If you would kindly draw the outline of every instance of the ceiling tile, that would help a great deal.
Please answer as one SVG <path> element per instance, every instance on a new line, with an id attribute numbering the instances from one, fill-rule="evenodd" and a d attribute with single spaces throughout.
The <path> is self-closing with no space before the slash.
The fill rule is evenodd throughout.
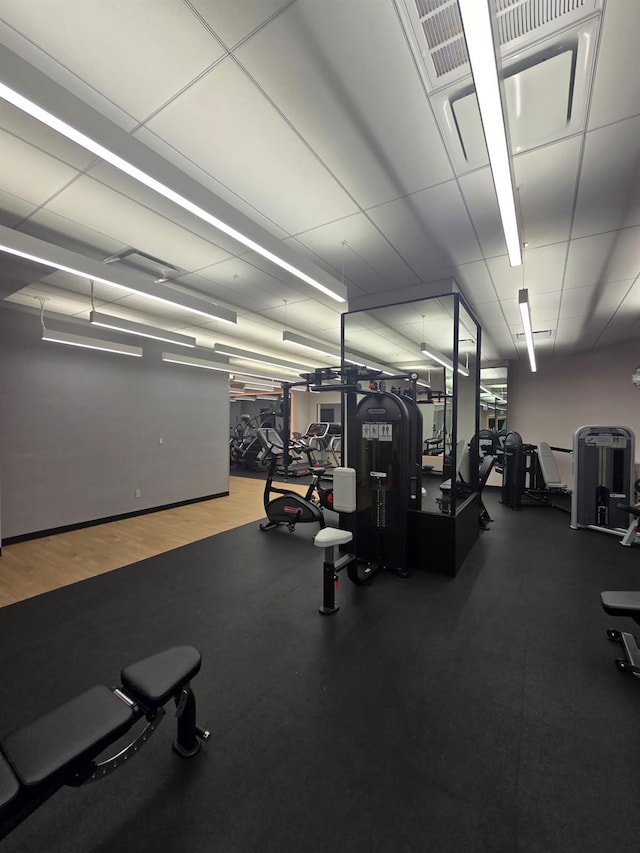
<path id="1" fill-rule="evenodd" d="M 451 277 L 455 279 L 461 291 L 475 312 L 478 304 L 496 301 L 497 295 L 496 290 L 485 261 L 478 261 L 472 263 L 455 266 L 450 273 Z"/>
<path id="2" fill-rule="evenodd" d="M 638 191 L 640 178 L 640 164 L 638 142 L 640 135 L 640 116 L 587 133 L 572 237 L 577 237 L 609 231 L 624 226 L 640 224 L 640 195 Z"/>
<path id="3" fill-rule="evenodd" d="M 106 2 L 88 2 L 84 0 L 56 0 L 55 5 L 46 0 L 2 0 L 2 16 L 8 24 L 45 51 L 54 59 L 131 115 L 141 120 L 145 118 L 224 54 L 224 50 L 180 0 L 165 0 L 153 4 L 123 0 L 110 0 Z"/>
<path id="4" fill-rule="evenodd" d="M 514 159 L 514 174 L 516 185 L 519 189 L 517 202 L 520 209 L 520 226 L 524 239 L 531 248 L 560 242 L 569 238 L 570 226 L 579 152 L 579 139 L 567 139 L 549 146 L 517 155 Z M 507 254 L 490 168 L 486 167 L 460 177 L 459 183 L 485 257 Z"/>
<path id="5" fill-rule="evenodd" d="M 44 317 L 46 326 L 47 316 L 53 314 L 81 317 L 88 321 L 90 306 L 88 299 L 76 297 L 75 293 L 64 290 L 59 287 L 42 282 L 30 285 L 8 297 L 6 301 L 15 304 L 19 304 L 38 312 L 40 308 L 39 300 L 44 298 Z M 40 318 L 34 313 L 33 322 L 34 332 L 39 334 Z"/>
<path id="6" fill-rule="evenodd" d="M 95 156 L 80 146 L 30 116 L 7 102 L 0 100 L 0 128 L 23 140 L 50 158 L 54 158 L 80 171 L 84 170 L 95 160 Z"/>
<path id="7" fill-rule="evenodd" d="M 533 331 L 540 331 L 548 329 L 555 330 L 559 311 L 561 294 L 559 290 L 554 292 L 539 294 L 530 299 L 530 307 Z M 512 299 L 501 299 L 501 304 L 506 320 L 514 335 L 523 333 L 522 322 L 517 297 Z"/>
<path id="8" fill-rule="evenodd" d="M 97 260 L 102 260 L 110 255 L 127 248 L 128 244 L 114 239 L 82 223 L 54 213 L 49 210 L 42 208 L 32 215 L 20 228 L 22 232 L 54 244 L 80 253 Z"/>
<path id="9" fill-rule="evenodd" d="M 34 203 L 4 191 L 0 191 L 0 225 L 7 227 L 15 228 L 21 221 L 32 213 L 35 207 Z"/>
<path id="10" fill-rule="evenodd" d="M 227 187 L 210 174 L 193 162 L 181 151 L 166 142 L 146 127 L 140 127 L 135 132 L 135 137 L 152 150 L 195 180 L 206 189 L 212 192 L 253 221 L 279 238 L 285 238 L 287 233 L 261 211 L 234 192 L 232 188 Z M 226 235 L 220 235 L 221 246 L 231 253 L 238 248 L 237 242 L 227 237 L 228 242 L 223 242 Z"/>
<path id="11" fill-rule="evenodd" d="M 469 263 L 483 257 L 456 182 L 451 181 L 369 210 L 368 214 L 399 253 L 420 278 L 433 277 L 434 271 L 457 264 Z"/>
<path id="12" fill-rule="evenodd" d="M 221 261 L 231 255 L 239 254 L 248 251 L 244 246 L 221 231 L 138 181 L 134 180 L 120 170 L 103 161 L 99 161 L 87 172 L 88 176 L 126 197 L 135 203 L 143 206 L 217 247 L 217 255 Z"/>
<path id="13" fill-rule="evenodd" d="M 199 166 L 225 184 L 229 185 L 249 203 L 258 207 L 289 233 L 296 233 L 355 212 L 355 206 L 344 191 L 259 91 L 231 61 L 227 60 L 205 76 L 153 118 L 149 124 L 151 130 L 184 153 Z"/>
<path id="14" fill-rule="evenodd" d="M 235 54 L 294 126 L 361 206 L 367 208 L 449 179 L 454 175 L 392 3 L 377 3 L 373 14 L 369 0 L 326 0 L 314 3 L 295 3 Z"/>
<path id="15" fill-rule="evenodd" d="M 506 255 L 487 259 L 487 264 L 499 298 L 504 299 L 516 296 L 521 288 L 526 287 L 532 296 L 561 289 L 568 244 L 562 243 L 535 248 L 525 248 L 524 253 L 524 265 L 512 268 Z"/>
<path id="16" fill-rule="evenodd" d="M 2 153 L 0 160 L 0 184 L 4 191 L 37 205 L 41 204 L 61 189 L 77 175 L 77 171 L 71 167 L 5 131 L 0 131 L 0 149 Z"/>
<path id="17" fill-rule="evenodd" d="M 620 119 L 640 114 L 640 87 L 637 74 L 638 36 L 640 29 L 640 4 L 634 0 L 607 2 L 598 52 L 597 73 L 594 81 L 589 118 L 589 127 L 593 128 L 620 120 Z"/>
<path id="18" fill-rule="evenodd" d="M 569 239 L 580 152 L 580 137 L 574 137 L 514 157 L 514 182 L 517 189 L 517 205 L 520 210 L 519 218 L 523 242 L 527 242 L 530 249 Z"/>
<path id="19" fill-rule="evenodd" d="M 607 282 L 635 278 L 640 272 L 640 227 L 636 227 L 572 240 L 570 244 L 564 288 L 582 287 L 601 282 Z"/>
<path id="20" fill-rule="evenodd" d="M 579 288 L 565 289 L 562 295 L 560 317 L 567 318 L 573 317 L 596 318 L 606 320 L 614 314 L 622 304 L 626 304 L 628 309 L 632 302 L 624 302 L 633 284 L 632 280 L 618 280 Z"/>
<path id="21" fill-rule="evenodd" d="M 179 268 L 192 270 L 209 265 L 224 255 L 218 247 L 175 225 L 163 217 L 148 209 L 136 204 L 124 196 L 85 176 L 76 181 L 49 204 L 46 209 L 70 219 L 81 216 L 83 224 L 120 242 L 166 261 Z"/>
<path id="22" fill-rule="evenodd" d="M 366 292 L 383 291 L 392 286 L 400 287 L 416 283 L 420 280 L 399 254 L 364 214 L 357 214 L 297 235 L 296 241 L 329 261 L 334 268 L 340 271 L 336 276 L 340 278 L 343 270 L 345 280 L 354 283 Z"/>
<path id="23" fill-rule="evenodd" d="M 291 0 L 234 0 L 230 2 L 226 0 L 190 0 L 191 4 L 229 49 L 263 24 L 281 8 L 285 8 L 291 4 Z"/>
<path id="24" fill-rule="evenodd" d="M 593 347 L 604 325 L 603 321 L 593 321 L 589 324 L 586 318 L 577 318 L 561 318 L 558 323 L 554 352 L 557 354 L 561 352 L 568 352 L 578 349 L 589 349 Z"/>

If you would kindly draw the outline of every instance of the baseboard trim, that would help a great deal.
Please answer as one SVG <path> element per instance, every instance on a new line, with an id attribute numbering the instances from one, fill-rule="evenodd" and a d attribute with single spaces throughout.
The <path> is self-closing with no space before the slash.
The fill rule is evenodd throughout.
<path id="1" fill-rule="evenodd" d="M 164 505 L 142 509 L 130 512 L 72 524 L 3 538 L 0 550 L 1 556 L 1 547 L 48 536 L 85 528 L 115 521 L 131 518 L 210 500 L 229 496 L 229 490 L 219 493 L 185 500 Z"/>

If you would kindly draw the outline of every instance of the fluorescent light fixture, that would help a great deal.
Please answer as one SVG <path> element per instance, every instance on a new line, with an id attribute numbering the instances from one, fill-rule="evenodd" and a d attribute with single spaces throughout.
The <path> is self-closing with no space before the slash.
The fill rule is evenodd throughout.
<path id="1" fill-rule="evenodd" d="M 425 343 L 421 343 L 421 352 L 426 356 L 436 361 L 446 369 L 454 373 L 454 366 L 452 361 L 442 354 Z M 459 373 L 466 377 L 469 377 L 469 371 L 458 364 L 457 369 Z"/>
<path id="2" fill-rule="evenodd" d="M 229 373 L 234 369 L 230 365 L 223 362 L 219 362 L 184 354 L 162 352 L 162 361 L 171 363 Z"/>
<path id="3" fill-rule="evenodd" d="M 192 295 L 174 290 L 161 284 L 149 284 L 139 281 L 124 284 L 104 277 L 102 273 L 104 269 L 103 264 L 82 257 L 73 252 L 18 232 L 4 226 L 0 226 L 0 251 L 18 257 L 77 276 L 86 280 L 104 284 L 127 292 L 136 294 L 163 304 L 215 320 L 235 324 L 238 317 L 234 311 L 215 305 Z"/>
<path id="4" fill-rule="evenodd" d="M 530 308 L 528 298 L 528 291 L 525 287 L 519 290 L 519 306 L 527 347 L 529 357 L 531 372 L 536 372 L 537 368 L 536 364 L 531 321 Z"/>
<path id="5" fill-rule="evenodd" d="M 141 357 L 143 352 L 141 347 L 128 345 L 102 339 L 83 336 L 72 333 L 59 331 L 43 328 L 41 335 L 41 340 L 73 346 L 135 357 Z"/>
<path id="6" fill-rule="evenodd" d="M 303 371 L 309 369 L 299 365 L 295 365 L 280 359 L 262 354 L 252 352 L 225 344 L 220 344 L 216 343 L 213 348 L 214 353 L 228 356 L 258 363 L 282 369 L 297 371 Z"/>
<path id="7" fill-rule="evenodd" d="M 187 211 L 226 234 L 308 284 L 339 302 L 346 302 L 345 298 L 335 291 L 324 285 L 231 226 L 219 219 L 88 136 L 20 94 L 5 84 L 0 83 L 0 97 L 113 166 Z"/>
<path id="8" fill-rule="evenodd" d="M 362 367 L 366 369 L 379 371 L 384 374 L 390 376 L 398 375 L 398 371 L 393 371 L 367 359 L 363 356 L 359 356 L 349 353 L 344 353 L 344 361 L 357 367 Z"/>
<path id="9" fill-rule="evenodd" d="M 493 397 L 500 402 L 506 403 L 507 401 L 502 397 L 494 391 L 490 390 L 483 385 L 480 385 L 480 390 L 485 393 Z"/>
<path id="10" fill-rule="evenodd" d="M 305 337 L 289 331 L 283 331 L 282 336 L 283 342 L 299 346 L 332 358 L 340 358 L 340 350 L 331 348 L 319 342 L 312 341 Z"/>
<path id="11" fill-rule="evenodd" d="M 522 264 L 521 249 L 511 169 L 511 161 L 501 96 L 494 37 L 491 18 L 492 14 L 489 0 L 458 0 L 461 17 L 490 163 L 509 259 L 511 266 L 518 266 Z"/>
<path id="12" fill-rule="evenodd" d="M 195 347 L 196 343 L 195 338 L 119 318 L 92 310 L 90 314 L 90 324 L 126 333 L 189 347 Z"/>
<path id="13" fill-rule="evenodd" d="M 242 373 L 237 373 L 237 366 L 233 366 L 234 373 L 232 377 L 241 381 L 246 381 L 245 377 L 253 379 L 256 378 L 265 380 L 277 384 L 288 380 L 281 377 L 274 378 L 273 376 L 265 373 L 259 373 L 249 372 L 245 369 L 241 367 Z M 290 374 L 291 378 L 300 379 L 299 374 L 294 375 Z"/>
<path id="14" fill-rule="evenodd" d="M 272 382 L 268 383 L 259 381 L 256 381 L 252 379 L 249 382 L 248 378 L 245 380 L 238 380 L 239 383 L 245 386 L 249 385 L 253 388 L 265 389 L 267 391 L 275 391 L 280 389 L 275 387 L 276 383 Z"/>

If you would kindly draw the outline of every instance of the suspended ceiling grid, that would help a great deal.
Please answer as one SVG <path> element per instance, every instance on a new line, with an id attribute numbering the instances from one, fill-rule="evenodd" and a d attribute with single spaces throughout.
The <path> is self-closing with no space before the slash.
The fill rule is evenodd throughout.
<path id="1" fill-rule="evenodd" d="M 605 346 L 639 337 L 640 205 L 637 140 L 640 136 L 640 78 L 634 73 L 640 9 L 635 0 L 596 4 L 590 18 L 592 65 L 580 83 L 585 105 L 582 124 L 514 154 L 514 167 L 525 247 L 523 268 L 509 267 L 488 165 L 465 163 L 443 128 L 443 103 L 456 100 L 446 87 L 430 91 L 418 61 L 409 0 L 243 0 L 167 0 L 134 4 L 123 0 L 2 0 L 0 44 L 85 103 L 205 189 L 347 286 L 351 300 L 454 278 L 483 326 L 483 359 L 492 362 L 526 358 L 517 303 L 518 288 L 529 288 L 535 329 L 549 333 L 538 341 L 541 357 Z M 292 359 L 280 336 L 284 328 L 338 345 L 341 306 L 7 104 L 0 101 L 0 224 L 99 260 L 132 247 L 178 268 L 170 285 L 203 295 L 238 312 L 237 327 L 199 319 L 97 286 L 97 307 L 194 335 L 202 347 L 222 341 Z M 33 296 L 45 296 L 52 312 L 86 319 L 90 305 L 87 282 L 34 266 L 31 281 L 11 277 L 8 260 L 0 256 L 0 275 L 16 282 L 7 300 L 33 306 Z M 528 126 L 544 124 L 554 78 L 533 75 Z M 454 90 L 468 90 L 470 78 L 463 69 Z M 525 53 L 548 47 L 534 39 Z M 575 29 L 568 25 L 561 36 L 570 42 Z M 505 67 L 519 58 L 506 56 Z"/>

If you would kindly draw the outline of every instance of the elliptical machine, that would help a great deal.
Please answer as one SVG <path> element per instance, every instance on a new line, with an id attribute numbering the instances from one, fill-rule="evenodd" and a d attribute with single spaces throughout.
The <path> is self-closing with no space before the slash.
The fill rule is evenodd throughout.
<path id="1" fill-rule="evenodd" d="M 284 453 L 283 441 L 274 428 L 258 428 L 257 433 L 258 440 L 264 448 L 269 461 L 263 499 L 265 511 L 268 521 L 259 525 L 262 531 L 267 531 L 283 524 L 287 525 L 289 532 L 293 532 L 297 523 L 318 523 L 321 529 L 326 526 L 320 503 L 330 509 L 332 502 L 332 490 L 319 490 L 319 481 L 325 468 L 313 468 L 313 478 L 304 496 L 294 491 L 273 486 L 273 478 Z M 312 500 L 316 488 L 318 488 L 319 502 Z M 272 498 L 271 493 L 277 493 L 278 497 Z"/>

